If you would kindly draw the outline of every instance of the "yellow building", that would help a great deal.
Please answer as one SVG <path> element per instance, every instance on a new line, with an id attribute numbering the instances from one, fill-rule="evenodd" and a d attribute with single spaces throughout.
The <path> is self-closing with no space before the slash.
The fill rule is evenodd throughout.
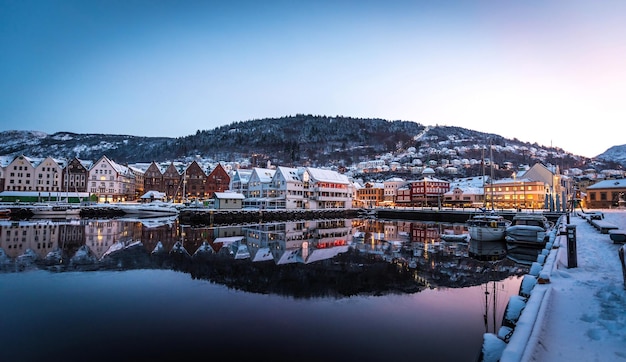
<path id="1" fill-rule="evenodd" d="M 356 191 L 356 204 L 363 207 L 374 207 L 378 206 L 382 204 L 385 198 L 384 193 L 384 188 L 383 184 L 377 183 L 372 183 L 368 182 L 361 188 Z"/>
<path id="2" fill-rule="evenodd" d="M 485 195 L 486 205 L 489 209 L 493 204 L 493 208 L 500 209 L 504 208 L 509 209 L 541 209 L 546 208 L 545 200 L 547 187 L 545 183 L 541 181 L 534 181 L 527 179 L 505 179 L 501 180 L 496 180 L 491 184 L 485 186 Z"/>

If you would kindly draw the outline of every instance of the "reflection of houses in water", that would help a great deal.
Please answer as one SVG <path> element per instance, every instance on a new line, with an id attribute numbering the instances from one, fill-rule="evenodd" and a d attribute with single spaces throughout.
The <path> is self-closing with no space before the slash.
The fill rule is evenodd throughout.
<path id="1" fill-rule="evenodd" d="M 442 234 L 455 235 L 459 235 L 468 234 L 467 224 L 461 224 L 457 223 L 453 224 L 445 224 L 441 223 L 441 229 L 440 233 Z"/>
<path id="2" fill-rule="evenodd" d="M 39 258 L 45 257 L 48 253 L 57 247 L 59 239 L 59 228 L 60 224 L 49 220 L 11 221 L 6 221 L 0 222 L 0 246 L 10 258 L 15 258 L 23 254 L 30 249 L 36 253 Z"/>
<path id="3" fill-rule="evenodd" d="M 207 229 L 207 240 L 215 252 L 219 252 L 224 244 L 223 242 L 217 242 L 221 239 L 238 237 L 240 242 L 243 237 L 243 232 L 241 226 L 223 226 L 221 227 L 211 228 Z M 242 253 L 238 251 L 238 255 L 241 257 Z"/>
<path id="4" fill-rule="evenodd" d="M 80 220 L 73 220 L 72 222 L 62 223 L 59 227 L 59 240 L 58 244 L 59 248 L 65 251 L 68 255 L 72 255 L 83 245 L 85 245 L 85 227 Z"/>
<path id="5" fill-rule="evenodd" d="M 169 250 L 176 241 L 182 241 L 184 247 L 190 254 L 194 254 L 206 241 L 216 253 L 225 245 L 222 241 L 217 241 L 220 239 L 243 235 L 241 226 L 206 227 L 200 227 L 185 225 L 181 225 L 177 227 L 173 226 L 173 230 L 170 230 L 167 235 L 161 235 L 161 240 L 167 240 L 163 242 L 165 249 Z"/>
<path id="6" fill-rule="evenodd" d="M 176 239 L 181 241 L 184 248 L 189 254 L 194 254 L 197 250 L 204 242 L 209 240 L 209 231 L 205 228 L 197 228 L 180 225 L 180 236 Z M 168 245 L 164 242 L 164 246 L 168 249 Z"/>
<path id="7" fill-rule="evenodd" d="M 140 235 L 135 236 L 133 233 L 135 230 L 135 223 L 123 222 L 116 220 L 87 220 L 85 227 L 85 245 L 89 248 L 96 258 L 100 259 L 111 246 L 118 242 L 127 242 L 131 240 L 135 237 L 139 239 Z"/>
<path id="8" fill-rule="evenodd" d="M 344 219 L 333 219 L 329 220 L 320 220 L 310 221 L 309 226 L 309 231 L 312 237 L 311 242 L 307 243 L 303 243 L 301 250 L 301 261 L 304 263 L 310 263 L 326 259 L 330 259 L 339 254 L 348 251 L 351 226 L 350 220 Z"/>
<path id="9" fill-rule="evenodd" d="M 350 220 L 344 219 L 325 219 L 321 220 L 293 221 L 281 223 L 272 223 L 249 226 L 243 229 L 246 244 L 252 261 L 264 261 L 273 260 L 277 264 L 285 264 L 298 262 L 306 263 L 331 257 L 347 249 L 351 227 Z"/>
<path id="10" fill-rule="evenodd" d="M 411 242 L 432 243 L 439 241 L 440 237 L 440 228 L 439 224 L 435 223 L 417 223 L 415 222 L 411 224 L 410 239 Z"/>
<path id="11" fill-rule="evenodd" d="M 301 250 L 303 247 L 307 247 L 312 240 L 311 227 L 309 221 L 300 220 L 298 221 L 290 221 L 283 224 L 285 225 L 283 234 L 279 233 L 277 238 L 271 243 L 270 248 L 274 261 L 278 265 L 302 262 L 301 257 Z"/>
<path id="12" fill-rule="evenodd" d="M 411 222 L 405 221 L 389 221 L 384 223 L 384 239 L 388 241 L 402 241 L 400 242 L 408 241 L 411 228 Z"/>
<path id="13" fill-rule="evenodd" d="M 248 259 L 250 256 L 247 245 L 243 241 L 245 236 L 233 236 L 229 237 L 221 237 L 214 240 L 212 244 L 212 247 L 216 253 L 226 256 L 234 257 L 232 258 L 237 259 Z"/>
<path id="14" fill-rule="evenodd" d="M 156 248 L 158 243 L 160 242 L 164 249 L 168 251 L 171 250 L 177 240 L 179 240 L 179 233 L 178 222 L 176 221 L 172 223 L 164 223 L 160 225 L 154 225 L 152 224 L 148 226 L 140 222 L 141 229 L 140 238 L 145 248 L 151 253 Z"/>

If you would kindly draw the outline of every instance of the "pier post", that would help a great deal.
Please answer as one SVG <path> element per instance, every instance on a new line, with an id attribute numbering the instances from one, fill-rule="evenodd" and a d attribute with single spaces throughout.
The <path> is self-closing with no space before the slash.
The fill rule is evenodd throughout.
<path id="1" fill-rule="evenodd" d="M 619 259 L 622 264 L 622 276 L 624 279 L 624 289 L 626 289 L 626 262 L 624 262 L 624 254 L 626 251 L 626 244 L 625 244 L 621 246 L 617 252 L 619 255 Z"/>
<path id="2" fill-rule="evenodd" d="M 577 267 L 577 261 L 576 238 L 576 225 L 566 225 L 567 235 L 567 268 L 573 268 Z"/>

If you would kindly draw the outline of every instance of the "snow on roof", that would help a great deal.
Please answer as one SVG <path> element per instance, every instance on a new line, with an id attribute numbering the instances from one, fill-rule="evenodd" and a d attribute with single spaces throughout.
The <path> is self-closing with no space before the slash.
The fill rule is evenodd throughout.
<path id="1" fill-rule="evenodd" d="M 263 247 L 256 250 L 256 251 L 252 257 L 251 255 L 251 260 L 254 262 L 264 261 L 273 260 L 273 255 L 271 252 L 269 247 Z"/>
<path id="2" fill-rule="evenodd" d="M 254 171 L 257 175 L 257 176 L 262 183 L 267 183 L 271 182 L 272 179 L 276 171 L 277 170 L 262 168 L 257 168 L 259 167 L 255 168 L 254 167 Z"/>
<path id="3" fill-rule="evenodd" d="M 287 182 L 292 181 L 301 181 L 301 173 L 297 168 L 293 168 L 281 166 L 278 166 L 277 169 L 283 176 Z"/>
<path id="4" fill-rule="evenodd" d="M 277 260 L 275 260 L 275 261 L 277 265 L 287 264 L 299 262 L 299 258 L 298 257 L 300 249 L 301 248 L 296 248 L 294 249 L 288 249 L 283 252 Z"/>
<path id="5" fill-rule="evenodd" d="M 346 184 L 350 184 L 348 177 L 339 173 L 335 171 L 323 169 L 307 167 L 306 169 L 314 180 L 317 181 L 337 183 Z"/>
<path id="6" fill-rule="evenodd" d="M 342 245 L 344 246 L 330 247 L 332 248 L 315 249 L 307 255 L 308 256 L 304 262 L 308 264 L 309 263 L 332 258 L 337 255 L 344 252 L 348 252 L 350 245 Z"/>
<path id="7" fill-rule="evenodd" d="M 626 188 L 626 179 L 609 179 L 611 180 L 606 180 L 600 181 L 594 184 L 587 187 L 587 190 L 592 189 L 600 189 L 621 188 Z"/>
<path id="8" fill-rule="evenodd" d="M 13 157 L 7 156 L 0 156 L 0 167 L 6 167 L 10 164 L 13 159 Z"/>
<path id="9" fill-rule="evenodd" d="M 214 192 L 215 198 L 222 199 L 245 199 L 245 197 L 243 194 L 235 192 Z"/>
<path id="10" fill-rule="evenodd" d="M 232 243 L 239 242 L 244 239 L 244 236 L 234 236 L 230 237 L 224 237 L 216 238 L 214 241 L 214 243 L 222 243 L 225 245 L 231 244 Z"/>
<path id="11" fill-rule="evenodd" d="M 444 194 L 445 195 L 450 195 L 454 194 L 454 190 L 458 188 L 459 189 L 466 195 L 482 195 L 484 192 L 484 188 L 480 187 L 466 186 L 461 185 L 461 186 L 458 185 L 454 187 L 451 187 L 449 191 Z"/>

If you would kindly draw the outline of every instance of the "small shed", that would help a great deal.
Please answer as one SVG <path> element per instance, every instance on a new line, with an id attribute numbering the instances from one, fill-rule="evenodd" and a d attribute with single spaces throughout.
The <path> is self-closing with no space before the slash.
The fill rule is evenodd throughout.
<path id="1" fill-rule="evenodd" d="M 214 192 L 214 207 L 217 209 L 242 209 L 245 197 L 243 194 L 234 192 Z"/>

